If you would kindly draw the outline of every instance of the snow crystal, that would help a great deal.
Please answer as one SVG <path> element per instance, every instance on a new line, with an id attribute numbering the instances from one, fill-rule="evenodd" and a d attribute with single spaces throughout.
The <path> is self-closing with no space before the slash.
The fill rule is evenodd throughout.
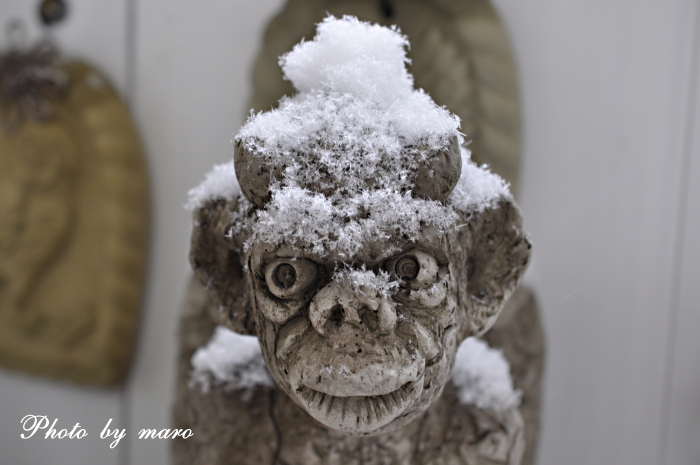
<path id="1" fill-rule="evenodd" d="M 445 232 L 454 226 L 457 216 L 452 206 L 437 201 L 414 198 L 411 194 L 420 163 L 433 151 L 445 148 L 454 137 L 460 139 L 458 118 L 435 104 L 427 94 L 413 88 L 413 79 L 406 69 L 408 40 L 395 29 L 362 22 L 352 17 L 327 17 L 319 26 L 313 41 L 301 43 L 279 60 L 285 75 L 300 92 L 296 96 L 281 100 L 278 109 L 252 116 L 236 137 L 251 154 L 269 165 L 283 167 L 281 180 L 273 180 L 270 189 L 272 196 L 265 209 L 259 212 L 247 245 L 259 240 L 274 244 L 300 241 L 312 245 L 314 253 L 325 255 L 331 248 L 343 258 L 351 258 L 369 241 L 380 241 L 401 235 L 414 241 L 423 227 L 434 226 Z M 477 202 L 490 201 L 491 184 L 480 181 L 492 179 L 474 166 L 465 162 L 468 178 L 479 181 L 473 193 L 465 183 L 453 199 L 456 207 L 471 208 Z"/>
<path id="2" fill-rule="evenodd" d="M 448 203 L 458 210 L 464 212 L 476 211 L 480 212 L 487 208 L 495 208 L 499 200 L 508 200 L 512 199 L 508 183 L 499 176 L 489 171 L 486 165 L 480 167 L 470 160 L 470 152 L 462 146 L 462 169 L 459 181 L 448 199 Z"/>
<path id="3" fill-rule="evenodd" d="M 286 187 L 273 193 L 273 197 L 266 209 L 257 212 L 257 220 L 253 225 L 253 234 L 247 242 L 248 247 L 258 240 L 276 245 L 285 242 L 303 241 L 309 244 L 313 253 L 325 256 L 329 249 L 336 251 L 341 258 L 349 258 L 360 251 L 365 243 L 372 241 L 383 241 L 395 236 L 405 235 L 411 240 L 417 239 L 419 231 L 425 226 L 435 226 L 445 231 L 453 226 L 457 218 L 456 213 L 451 208 L 443 206 L 440 202 L 413 198 L 407 193 L 402 194 L 386 189 L 367 191 L 335 203 L 324 195 L 296 187 Z"/>
<path id="4" fill-rule="evenodd" d="M 211 338 L 206 345 L 198 348 L 192 357 L 191 362 L 192 369 L 190 383 L 191 387 L 200 384 L 203 392 L 208 392 L 212 385 L 222 385 L 226 391 L 242 390 L 242 398 L 247 401 L 251 399 L 256 387 L 274 387 L 275 383 L 267 370 L 258 339 L 254 336 L 247 336 L 238 334 L 223 326 L 217 326 Z"/>
<path id="5" fill-rule="evenodd" d="M 320 183 L 322 188 L 324 179 L 350 193 L 365 188 L 367 179 L 373 179 L 376 185 L 391 187 L 395 190 L 404 190 L 411 187 L 419 159 L 423 156 L 418 147 L 428 150 L 437 150 L 446 146 L 452 137 L 457 137 L 458 120 L 446 110 L 435 105 L 427 94 L 417 91 L 387 107 L 355 95 L 313 91 L 282 100 L 278 109 L 252 116 L 237 136 L 248 150 L 269 164 L 286 167 L 284 174 L 285 184 L 303 186 L 313 183 Z"/>
<path id="6" fill-rule="evenodd" d="M 353 258 L 368 241 L 384 241 L 398 236 L 416 240 L 421 230 L 430 225 L 446 233 L 457 224 L 458 211 L 469 212 L 497 206 L 497 198 L 511 198 L 506 183 L 497 176 L 471 162 L 464 148 L 461 178 L 451 196 L 444 202 L 412 197 L 418 168 L 433 151 L 443 149 L 455 138 L 461 141 L 458 118 L 436 104 L 421 90 L 414 90 L 412 77 L 406 68 L 408 40 L 396 29 L 362 22 L 352 17 L 328 18 L 318 25 L 317 36 L 311 41 L 301 43 L 279 60 L 285 75 L 300 92 L 294 96 L 282 99 L 278 109 L 251 116 L 235 138 L 252 156 L 259 158 L 263 165 L 282 167 L 281 177 L 272 179 L 270 186 L 271 199 L 264 208 L 252 213 L 253 206 L 245 199 L 238 213 L 233 213 L 231 234 L 250 232 L 245 248 L 260 240 L 272 244 L 303 242 L 310 245 L 313 253 L 324 256 L 333 249 L 343 260 Z M 221 198 L 229 200 L 240 194 L 233 166 L 229 164 L 216 166 L 203 183 L 189 192 L 188 209 L 200 208 L 208 199 Z"/>
<path id="7" fill-rule="evenodd" d="M 518 406 L 520 402 L 521 392 L 514 390 L 510 372 L 510 367 L 500 350 L 490 348 L 487 343 L 477 338 L 471 337 L 465 340 L 458 349 L 452 376 L 452 383 L 456 388 L 459 401 L 463 404 L 474 405 L 481 409 L 499 411 Z"/>
<path id="8" fill-rule="evenodd" d="M 364 174 L 377 175 L 376 168 L 387 170 L 411 168 L 405 164 L 411 157 L 402 156 L 406 147 L 425 144 L 432 149 L 442 148 L 452 136 L 458 136 L 459 119 L 444 108 L 438 106 L 421 90 L 413 90 L 413 78 L 405 68 L 407 39 L 395 29 L 369 24 L 348 16 L 339 19 L 329 16 L 319 26 L 313 41 L 301 43 L 279 60 L 284 74 L 300 92 L 296 96 L 281 100 L 278 109 L 252 116 L 238 135 L 259 156 L 272 157 L 289 167 L 299 153 L 314 158 L 314 163 L 331 169 L 331 178 L 359 177 L 366 180 Z M 398 178 L 391 176 L 393 183 Z"/>
<path id="9" fill-rule="evenodd" d="M 335 271 L 333 280 L 337 282 L 348 282 L 355 292 L 363 293 L 369 291 L 378 291 L 383 297 L 388 297 L 396 292 L 399 287 L 398 281 L 392 281 L 389 274 L 385 271 L 374 272 L 366 269 L 364 264 L 360 270 L 352 269 L 348 268 Z"/>
<path id="10" fill-rule="evenodd" d="M 211 171 L 207 173 L 203 182 L 188 192 L 188 200 L 185 205 L 186 209 L 192 211 L 203 206 L 208 200 L 219 199 L 231 200 L 239 196 L 241 192 L 235 173 L 233 161 L 214 166 Z"/>

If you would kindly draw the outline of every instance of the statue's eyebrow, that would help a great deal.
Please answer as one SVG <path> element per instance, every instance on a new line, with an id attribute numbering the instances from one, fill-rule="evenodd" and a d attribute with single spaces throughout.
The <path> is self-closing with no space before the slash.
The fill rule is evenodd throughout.
<path id="1" fill-rule="evenodd" d="M 305 257 L 297 251 L 298 252 L 292 251 L 278 251 L 274 254 L 279 258 L 300 259 Z"/>
<path id="2" fill-rule="evenodd" d="M 307 258 L 311 258 L 310 254 L 307 254 L 304 249 L 287 244 L 283 244 L 278 247 L 272 252 L 275 256 L 279 258 L 298 259 Z"/>
<path id="3" fill-rule="evenodd" d="M 369 261 L 362 260 L 358 255 L 348 257 L 341 256 L 336 249 L 328 248 L 328 254 L 324 256 L 320 256 L 302 248 L 287 244 L 282 244 L 276 249 L 270 252 L 277 258 L 293 259 L 309 259 L 321 263 L 330 263 L 331 261 L 337 264 L 353 265 L 360 265 L 365 264 L 370 267 L 381 266 L 384 262 L 415 248 L 421 249 L 427 251 L 432 254 L 435 246 L 431 241 L 422 237 L 411 240 L 403 238 L 396 241 L 389 240 L 376 244 L 381 247 L 381 252 Z"/>

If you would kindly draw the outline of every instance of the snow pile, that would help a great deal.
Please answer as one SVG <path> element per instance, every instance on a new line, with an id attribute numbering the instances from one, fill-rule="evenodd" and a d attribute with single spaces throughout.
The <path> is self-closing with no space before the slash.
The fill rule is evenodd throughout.
<path id="1" fill-rule="evenodd" d="M 353 17 L 329 17 L 319 24 L 316 37 L 311 42 L 302 42 L 279 60 L 285 75 L 300 92 L 294 96 L 282 99 L 278 109 L 251 116 L 235 138 L 262 165 L 281 167 L 281 178 L 272 178 L 270 186 L 271 199 L 265 207 L 252 214 L 252 206 L 240 193 L 232 164 L 217 165 L 201 185 L 190 191 L 187 207 L 193 209 L 203 206 L 206 200 L 220 198 L 230 200 L 238 196 L 242 203 L 240 211 L 234 215 L 231 233 L 250 232 L 246 248 L 259 240 L 276 246 L 284 242 L 310 244 L 313 253 L 325 256 L 333 249 L 343 260 L 352 260 L 366 243 L 400 237 L 415 241 L 423 228 L 432 226 L 446 232 L 457 225 L 458 211 L 469 212 L 495 206 L 499 197 L 510 197 L 506 182 L 469 161 L 469 151 L 463 150 L 462 177 L 451 196 L 444 202 L 413 197 L 418 168 L 434 151 L 444 149 L 456 138 L 461 141 L 458 118 L 435 104 L 427 94 L 413 88 L 413 78 L 406 69 L 408 40 L 398 30 L 362 22 Z"/>
<path id="2" fill-rule="evenodd" d="M 257 387 L 275 387 L 275 383 L 267 370 L 257 337 L 237 334 L 223 326 L 217 326 L 211 338 L 206 345 L 198 348 L 192 357 L 191 362 L 192 370 L 190 382 L 190 386 L 201 385 L 202 391 L 207 393 L 213 385 L 222 385 L 226 391 L 241 390 L 243 400 L 249 401 Z"/>
<path id="3" fill-rule="evenodd" d="M 203 206 L 209 200 L 217 199 L 232 200 L 236 198 L 242 193 L 235 175 L 233 160 L 229 162 L 214 166 L 210 172 L 206 174 L 204 181 L 188 192 L 188 199 L 185 205 L 186 209 L 192 211 Z"/>
<path id="4" fill-rule="evenodd" d="M 490 348 L 487 343 L 477 338 L 471 337 L 465 340 L 458 349 L 452 376 L 452 382 L 456 389 L 459 401 L 463 404 L 473 405 L 481 409 L 499 411 L 518 406 L 520 402 L 521 392 L 514 390 L 510 372 L 510 367 L 500 350 Z"/>
<path id="5" fill-rule="evenodd" d="M 339 18 L 327 17 L 319 26 L 314 41 L 301 43 L 279 60 L 285 75 L 300 92 L 293 97 L 283 99 L 278 109 L 252 116 L 236 137 L 253 156 L 261 158 L 264 164 L 283 167 L 282 179 L 271 184 L 272 198 L 264 211 L 259 212 L 250 242 L 260 240 L 274 244 L 284 241 L 301 241 L 315 245 L 317 253 L 325 254 L 331 248 L 342 256 L 350 258 L 365 242 L 402 235 L 417 239 L 417 232 L 428 224 L 445 230 L 454 224 L 456 217 L 453 210 L 440 202 L 413 198 L 411 193 L 419 164 L 431 151 L 445 148 L 454 137 L 459 138 L 457 117 L 437 105 L 422 91 L 413 89 L 413 79 L 406 69 L 408 40 L 396 30 L 362 22 L 352 17 Z"/>
<path id="6" fill-rule="evenodd" d="M 487 208 L 495 208 L 499 199 L 512 199 L 508 183 L 499 176 L 489 171 L 486 166 L 480 167 L 470 160 L 470 153 L 466 148 L 461 148 L 462 156 L 462 169 L 460 178 L 448 200 L 448 204 L 463 212 L 475 211 L 480 212 Z"/>
<path id="7" fill-rule="evenodd" d="M 303 42 L 295 47 L 293 51 L 282 56 L 279 61 L 286 78 L 291 81 L 298 91 L 305 92 L 321 89 L 326 91 L 353 94 L 390 104 L 413 91 L 413 79 L 404 66 L 410 62 L 406 57 L 405 50 L 409 45 L 407 38 L 397 32 L 396 28 L 387 28 L 358 21 L 357 18 L 347 16 L 340 20 L 329 16 L 318 25 L 316 37 L 310 42 Z"/>
<path id="8" fill-rule="evenodd" d="M 342 19 L 328 17 L 319 25 L 314 41 L 300 43 L 290 52 L 280 58 L 280 64 L 285 75 L 300 92 L 293 97 L 281 100 L 278 109 L 252 116 L 237 136 L 252 153 L 275 166 L 285 166 L 283 185 L 302 187 L 319 183 L 322 191 L 334 187 L 339 190 L 333 197 L 352 195 L 366 189 L 369 179 L 376 186 L 400 192 L 410 191 L 418 160 L 426 150 L 440 150 L 454 137 L 458 137 L 459 119 L 444 108 L 438 106 L 421 90 L 413 90 L 413 78 L 405 68 L 407 39 L 396 30 L 363 22 L 347 16 Z"/>

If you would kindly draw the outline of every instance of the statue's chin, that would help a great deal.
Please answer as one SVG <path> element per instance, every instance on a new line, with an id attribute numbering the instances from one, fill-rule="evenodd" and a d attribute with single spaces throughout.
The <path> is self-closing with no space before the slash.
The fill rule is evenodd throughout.
<path id="1" fill-rule="evenodd" d="M 386 394 L 370 396 L 333 396 L 302 385 L 294 391 L 299 403 L 312 417 L 327 427 L 352 435 L 360 435 L 364 436 L 378 434 L 398 428 L 414 418 L 413 412 L 417 410 L 423 388 L 423 377 L 415 381 L 408 382 L 399 388 Z"/>

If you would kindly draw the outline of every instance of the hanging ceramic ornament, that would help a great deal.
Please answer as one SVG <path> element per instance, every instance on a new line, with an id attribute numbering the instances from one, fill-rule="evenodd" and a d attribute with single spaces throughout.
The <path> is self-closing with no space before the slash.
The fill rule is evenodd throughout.
<path id="1" fill-rule="evenodd" d="M 43 42 L 29 50 L 16 40 L 10 46 L 0 57 L 0 363 L 5 367 L 77 382 L 104 385 L 116 384 L 126 375 L 133 348 L 142 292 L 147 248 L 149 210 L 147 173 L 137 132 L 124 104 L 106 77 L 86 63 L 64 60 L 50 42 Z M 42 19 L 47 26 L 61 19 L 66 12 L 63 2 L 44 1 L 41 8 Z M 20 29 L 11 24 L 9 38 L 16 37 Z"/>

